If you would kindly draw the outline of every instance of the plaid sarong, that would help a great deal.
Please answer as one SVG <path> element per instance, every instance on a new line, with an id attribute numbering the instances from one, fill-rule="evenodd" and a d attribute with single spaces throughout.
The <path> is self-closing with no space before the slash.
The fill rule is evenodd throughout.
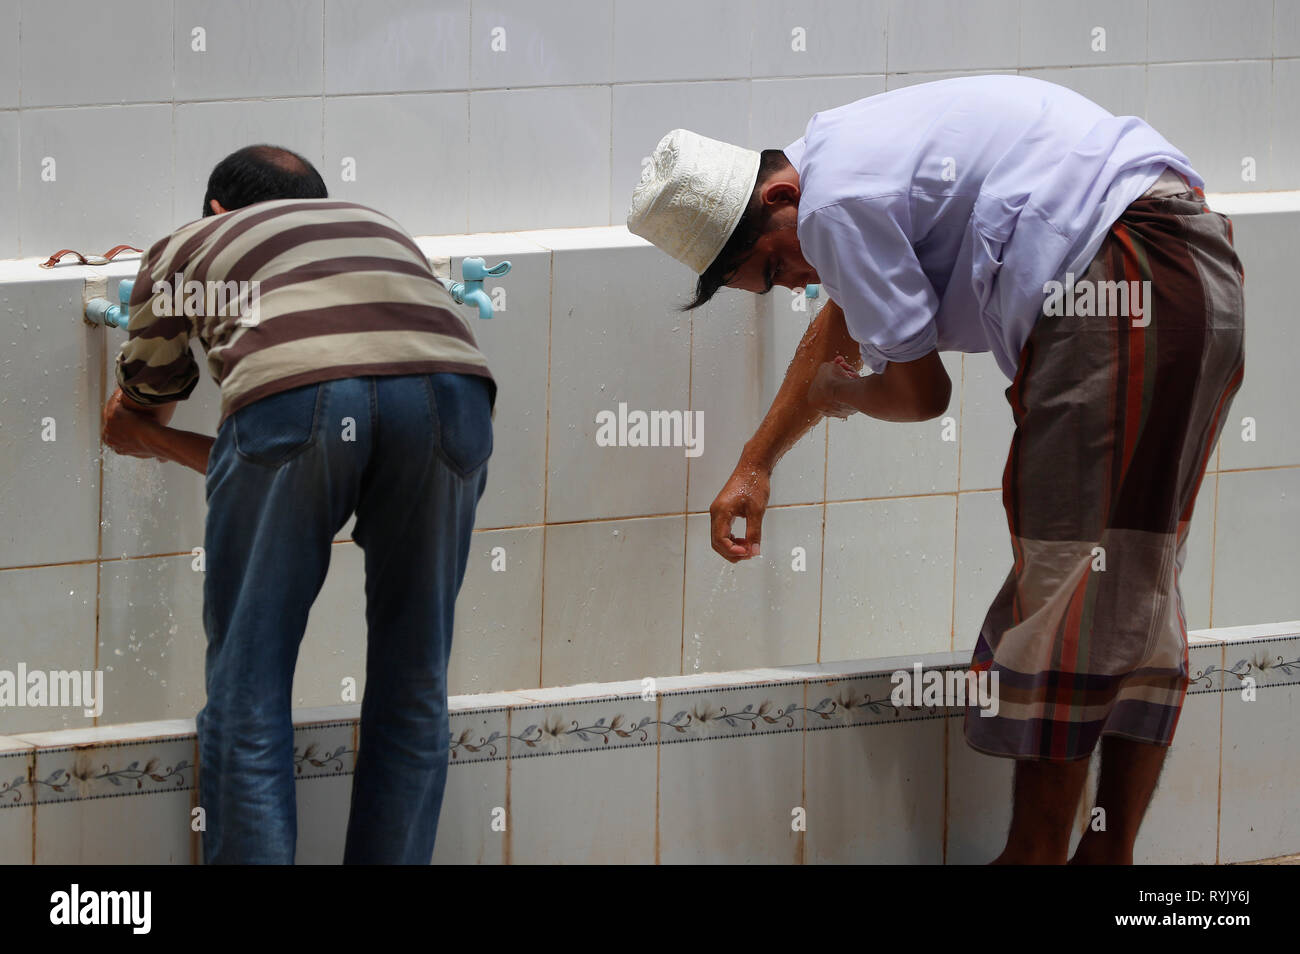
<path id="1" fill-rule="evenodd" d="M 1171 744 L 1189 680 L 1186 626 L 1178 583 L 1193 508 L 1202 478 L 1243 375 L 1243 270 L 1232 246 L 1231 220 L 1205 206 L 1204 195 L 1169 170 L 1115 222 L 1084 276 L 1075 279 L 1075 316 L 1041 314 L 1022 351 L 1017 376 L 1006 392 L 1017 424 L 1003 476 L 1003 500 L 1012 539 L 1014 565 L 985 618 L 971 668 L 998 673 L 998 714 L 990 718 L 968 707 L 964 729 L 969 745 L 986 753 L 1013 758 L 1071 760 L 1089 757 L 1101 735 L 1114 735 L 1164 746 Z M 1104 302 L 1114 306 L 1117 282 L 1151 283 L 1139 316 L 1132 300 L 1127 315 L 1097 315 Z M 1081 315 L 1088 282 L 1093 286 L 1092 316 Z"/>

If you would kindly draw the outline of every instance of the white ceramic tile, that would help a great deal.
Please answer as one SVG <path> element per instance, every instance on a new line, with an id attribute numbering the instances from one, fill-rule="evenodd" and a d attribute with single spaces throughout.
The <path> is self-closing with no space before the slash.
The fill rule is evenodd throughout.
<path id="1" fill-rule="evenodd" d="M 1300 423 L 1293 412 L 1295 404 L 1294 364 L 1290 357 L 1300 351 L 1300 329 L 1295 321 L 1294 299 L 1290 289 L 1293 261 L 1288 249 L 1300 225 L 1300 212 L 1233 216 L 1234 244 L 1246 271 L 1245 294 L 1246 309 L 1245 372 L 1241 388 L 1225 416 L 1220 463 L 1222 470 L 1300 464 Z M 1243 419 L 1254 418 L 1254 441 L 1244 439 L 1250 432 Z"/>
<path id="2" fill-rule="evenodd" d="M 322 32 L 323 0 L 295 0 L 269 5 L 252 0 L 178 0 L 174 5 L 174 48 L 175 94 L 177 100 L 222 99 L 292 95 L 320 95 L 323 87 L 322 58 Z"/>
<path id="3" fill-rule="evenodd" d="M 944 719 L 934 719 L 864 724 L 813 731 L 817 721 L 811 721 L 806 736 L 805 800 L 808 814 L 805 864 L 938 864 L 942 862 L 944 795 Z"/>
<path id="4" fill-rule="evenodd" d="M 990 353 L 963 355 L 962 396 L 959 419 L 959 428 L 961 448 L 960 490 L 984 490 L 1000 488 L 1014 427 L 1013 415 L 1005 393 L 1011 383 L 995 363 Z"/>
<path id="5" fill-rule="evenodd" d="M 1002 68 L 962 71 L 924 71 L 900 73 L 892 72 L 886 75 L 886 90 L 893 90 L 909 86 L 966 76 L 989 75 L 1014 75 L 1016 71 L 1012 68 Z"/>
<path id="6" fill-rule="evenodd" d="M 69 276 L 66 280 L 6 283 L 0 290 L 0 299 L 7 335 L 0 338 L 0 379 L 6 384 L 0 402 L 0 487 L 4 487 L 4 519 L 0 523 L 0 566 L 18 566 L 92 559 L 96 557 L 99 479 L 98 464 L 104 329 L 90 327 L 80 318 L 83 281 Z M 46 418 L 53 419 L 53 440 L 42 439 L 48 434 Z"/>
<path id="7" fill-rule="evenodd" d="M 609 221 L 608 195 L 610 124 L 610 91 L 608 87 L 571 87 L 561 88 L 476 92 L 470 95 L 469 229 L 489 231 L 509 229 L 590 225 Z"/>
<path id="8" fill-rule="evenodd" d="M 1216 691 L 1193 691 L 1187 695 L 1157 787 L 1142 824 L 1134 849 L 1134 864 L 1216 864 L 1219 809 L 1219 778 L 1215 768 L 1219 763 L 1220 717 L 1224 694 Z M 1190 649 L 1190 667 L 1194 672 L 1221 663 L 1222 649 L 1218 646 Z"/>
<path id="9" fill-rule="evenodd" d="M 1145 0 L 1094 0 L 1086 5 L 1064 0 L 1034 0 L 1020 5 L 1020 63 L 1024 66 L 1089 66 L 1107 63 L 1141 63 L 1146 59 L 1147 39 L 1147 5 Z M 1200 57 L 1180 56 L 1176 59 L 1191 59 Z"/>
<path id="10" fill-rule="evenodd" d="M 1244 625 L 1263 621 L 1290 620 L 1300 616 L 1300 603 L 1294 583 L 1300 554 L 1296 529 L 1300 524 L 1300 468 L 1220 473 L 1215 549 L 1214 626 Z"/>
<path id="11" fill-rule="evenodd" d="M 1005 846 L 1011 820 L 1013 787 L 1014 760 L 990 756 L 973 749 L 965 742 L 963 717 L 945 719 L 948 734 L 946 843 L 945 860 L 946 864 L 984 865 L 998 856 Z"/>
<path id="12" fill-rule="evenodd" d="M 790 361 L 808 327 L 811 310 L 794 311 L 791 303 L 808 304 L 802 297 L 780 287 L 764 297 L 733 290 L 721 291 L 708 305 L 692 314 L 691 408 L 704 414 L 705 438 L 701 455 L 690 460 L 688 511 L 706 512 L 736 467 L 746 442 L 753 436 L 781 386 Z M 826 423 L 813 427 L 777 464 L 771 476 L 769 505 L 817 502 L 823 500 L 826 451 Z"/>
<path id="13" fill-rule="evenodd" d="M 750 109 L 750 85 L 748 81 L 673 83 L 619 85 L 613 87 L 612 126 L 612 173 L 610 181 L 609 222 L 615 225 L 624 225 L 634 189 L 639 181 L 642 170 L 661 138 L 673 129 L 684 128 L 711 138 L 738 144 L 745 143 Z"/>
<path id="14" fill-rule="evenodd" d="M 1189 632 L 1189 637 L 1193 635 L 1205 640 L 1232 643 L 1244 643 L 1254 640 L 1283 636 L 1300 635 L 1300 619 L 1272 623 L 1229 626 L 1202 630 L 1193 634 Z"/>
<path id="15" fill-rule="evenodd" d="M 1014 67 L 1018 64 L 1018 23 L 1020 3 L 1016 0 L 890 0 L 888 54 L 889 71 L 907 72 L 940 69 L 978 69 Z"/>
<path id="16" fill-rule="evenodd" d="M 33 843 L 34 809 L 28 777 L 33 755 L 31 747 L 13 743 L 6 743 L 0 747 L 10 751 L 0 752 L 0 864 L 10 865 L 21 864 L 29 865 L 33 863 Z"/>
<path id="17" fill-rule="evenodd" d="M 172 162 L 172 108 L 171 104 L 92 108 L 24 110 L 21 114 L 21 169 L 20 204 L 23 247 L 29 255 L 45 255 L 70 246 L 88 254 L 99 254 L 123 242 L 145 249 L 175 228 L 172 218 L 173 175 Z M 87 142 L 131 143 L 131 148 L 87 149 Z M 148 184 L 136 190 L 121 187 L 127 181 Z"/>
<path id="18" fill-rule="evenodd" d="M 294 865 L 339 865 L 343 864 L 352 787 L 354 775 L 348 774 L 335 777 L 321 777 L 297 780 L 295 786 L 298 828 Z"/>
<path id="19" fill-rule="evenodd" d="M 342 543 L 331 546 L 330 566 L 324 585 L 311 610 L 305 635 L 300 647 L 294 682 L 293 703 L 295 707 L 336 705 L 364 698 L 367 634 L 365 615 L 365 575 L 363 550 L 354 543 Z M 356 699 L 344 698 L 344 679 L 355 679 Z"/>
<path id="20" fill-rule="evenodd" d="M 377 208 L 396 219 L 410 234 L 434 234 L 464 231 L 467 222 L 468 130 L 468 96 L 463 93 L 328 97 L 325 102 L 325 159 L 323 173 L 332 197 Z"/>
<path id="21" fill-rule="evenodd" d="M 886 37 L 888 3 L 882 0 L 758 0 L 752 19 L 752 76 L 757 77 L 798 76 L 842 74 L 883 73 L 885 69 Z"/>
<path id="22" fill-rule="evenodd" d="M 472 0 L 471 78 L 473 88 L 484 88 L 608 83 L 611 78 L 614 7 L 611 0 L 567 0 L 563 3 L 538 3 L 533 0 Z"/>
<path id="23" fill-rule="evenodd" d="M 751 84 L 751 101 L 748 146 L 755 149 L 782 148 L 804 135 L 807 125 L 815 113 L 850 103 L 885 91 L 885 77 L 881 74 L 869 76 L 756 80 Z"/>
<path id="24" fill-rule="evenodd" d="M 0 216 L 0 220 L 11 223 L 17 222 L 19 215 L 19 114 L 15 111 L 0 112 L 0 171 Z M 17 258 L 20 253 L 20 231 L 12 226 L 0 232 L 0 258 Z"/>
<path id="25" fill-rule="evenodd" d="M 1188 157 L 1205 180 L 1207 191 L 1253 191 L 1273 188 L 1269 152 L 1271 63 L 1263 61 L 1154 65 L 1147 68 L 1147 121 Z M 1243 160 L 1253 158 L 1256 164 L 1255 181 L 1243 180 Z M 1187 20 L 1188 27 L 1200 31 L 1202 25 Z"/>
<path id="26" fill-rule="evenodd" d="M 476 514 L 476 527 L 481 529 L 542 523 L 545 497 L 548 354 L 550 330 L 551 254 L 521 240 L 515 240 L 513 250 L 498 243 L 470 244 L 464 254 L 482 258 L 491 266 L 503 260 L 511 262 L 511 271 L 503 278 L 489 280 L 484 287 L 495 303 L 492 319 L 479 319 L 477 308 L 463 307 L 461 314 L 465 316 L 498 386 L 493 425 L 493 452 L 488 464 L 488 482 Z M 451 274 L 459 281 L 463 273 L 463 254 L 451 257 Z"/>
<path id="27" fill-rule="evenodd" d="M 108 558 L 184 553 L 204 545 L 207 506 L 205 476 L 179 464 L 122 456 L 103 446 L 101 528 L 101 554 Z M 200 365 L 200 380 L 188 399 L 178 402 L 170 426 L 203 434 L 215 435 L 220 414 L 220 392 L 206 368 L 201 343 L 191 342 L 191 349 Z M 117 390 L 115 365 L 120 348 L 127 339 L 124 329 L 106 329 L 104 402 Z M 109 300 L 117 301 L 116 282 L 109 281 L 107 289 Z"/>
<path id="28" fill-rule="evenodd" d="M 451 720 L 452 757 L 449 764 L 433 859 L 433 864 L 500 864 L 507 860 L 509 820 L 506 815 L 507 797 L 507 762 L 508 728 L 506 711 L 452 713 Z"/>
<path id="29" fill-rule="evenodd" d="M 267 143 L 294 151 L 319 169 L 332 195 L 338 188 L 338 165 L 327 167 L 321 163 L 321 98 L 178 104 L 175 111 L 175 204 L 173 212 L 175 224 L 190 222 L 202 216 L 208 180 L 214 167 L 229 154 L 248 145 Z"/>
<path id="30" fill-rule="evenodd" d="M 204 661 L 207 646 L 202 617 L 204 573 L 193 569 L 194 558 L 186 555 L 138 560 L 116 560 L 103 563 L 100 581 L 99 631 L 99 667 L 104 671 L 105 707 L 99 723 L 103 725 L 169 718 L 193 718 L 205 703 Z"/>
<path id="31" fill-rule="evenodd" d="M 196 805 L 195 778 L 196 747 L 193 737 L 71 749 L 39 750 L 36 757 L 37 822 L 35 844 L 36 864 L 189 864 L 196 860 L 197 838 L 191 830 L 192 808 Z"/>
<path id="32" fill-rule="evenodd" d="M 1273 61 L 1272 140 L 1274 188 L 1291 190 L 1300 189 L 1300 168 L 1294 160 L 1295 155 L 1300 154 L 1300 60 L 1290 59 Z"/>
<path id="33" fill-rule="evenodd" d="M 1300 723 L 1300 691 L 1296 684 L 1297 661 L 1300 657 L 1300 641 L 1290 638 L 1260 643 L 1251 653 L 1235 652 L 1233 646 L 1224 647 L 1229 663 L 1244 656 L 1250 663 L 1249 673 L 1258 681 L 1253 701 L 1246 701 L 1240 688 L 1232 688 L 1223 695 L 1223 741 L 1219 863 L 1275 857 L 1300 852 L 1300 804 L 1294 794 L 1300 783 L 1300 765 L 1294 757 L 1300 743 L 1296 726 Z M 1291 662 L 1290 673 L 1276 668 L 1260 670 L 1260 662 L 1275 666 L 1278 661 Z"/>
<path id="34" fill-rule="evenodd" d="M 657 754 L 656 702 L 635 698 L 512 710 L 509 787 L 510 863 L 649 864 L 655 861 Z"/>
<path id="35" fill-rule="evenodd" d="M 1146 68 L 1142 65 L 1117 65 L 1115 66 L 1030 69 L 1020 71 L 1023 75 L 1070 88 L 1118 116 L 1125 115 L 1143 116 L 1146 111 Z"/>
<path id="36" fill-rule="evenodd" d="M 1274 27 L 1273 32 L 1275 57 L 1300 57 L 1300 0 L 1274 0 Z"/>
<path id="37" fill-rule="evenodd" d="M 295 864 L 339 865 L 343 862 L 356 758 L 356 721 L 344 720 L 340 722 L 294 727 L 295 791 L 298 818 Z"/>
<path id="38" fill-rule="evenodd" d="M 470 44 L 470 0 L 448 0 L 433 5 L 424 0 L 373 0 L 362 5 L 351 0 L 326 0 L 324 8 L 325 92 L 330 94 L 467 89 L 469 82 Z"/>
<path id="39" fill-rule="evenodd" d="M 961 493 L 958 497 L 957 517 L 956 570 L 953 647 L 969 655 L 976 645 L 986 614 L 1012 566 L 1013 560 L 1009 533 L 1000 492 Z"/>
<path id="40" fill-rule="evenodd" d="M 713 551 L 710 542 L 710 517 L 696 514 L 687 518 L 687 547 L 683 673 L 733 670 L 756 666 L 805 663 L 816 658 L 821 576 L 822 510 L 820 506 L 768 509 L 763 525 L 762 557 L 731 565 Z"/>
<path id="41" fill-rule="evenodd" d="M 474 533 L 465 577 L 456 606 L 455 627 L 448 676 L 449 693 L 460 694 L 538 686 L 541 661 L 541 629 L 543 529 L 531 528 Z"/>
<path id="42" fill-rule="evenodd" d="M 615 0 L 614 35 L 614 82 L 619 83 L 646 81 L 747 78 L 750 74 L 750 38 L 754 14 L 751 3 L 740 0 L 726 0 L 705 4 L 684 0 L 661 0 L 653 5 L 631 0 Z"/>
<path id="43" fill-rule="evenodd" d="M 94 649 L 96 568 L 93 563 L 0 572 L 0 605 L 5 606 L 7 645 L 2 667 L 16 674 L 18 665 L 24 663 L 28 672 L 58 670 L 84 671 L 95 669 Z M 67 728 L 84 728 L 93 724 L 92 718 L 84 715 L 84 707 L 6 707 L 0 708 L 0 732 L 7 735 Z"/>
<path id="44" fill-rule="evenodd" d="M 631 679 L 680 673 L 682 620 L 682 579 L 684 555 L 684 517 L 659 518 L 551 526 L 547 530 L 541 685 L 563 685 L 589 680 Z"/>
<path id="45" fill-rule="evenodd" d="M 1211 588 L 1215 525 L 1214 516 L 1217 474 L 1207 474 L 1204 478 L 1196 501 L 1188 537 L 1186 561 L 1180 574 L 1179 588 L 1183 599 L 1185 621 L 1189 630 L 1209 626 L 1211 615 Z M 1225 527 L 1223 532 L 1231 532 L 1231 528 Z"/>
<path id="46" fill-rule="evenodd" d="M 955 501 L 953 495 L 827 505 L 826 515 L 823 580 L 821 660 L 838 660 L 945 650 L 950 647 L 952 620 L 952 567 L 955 524 Z"/>
<path id="47" fill-rule="evenodd" d="M 20 7 L 19 0 L 0 0 L 0 109 L 19 106 L 20 74 L 19 17 Z"/>
<path id="48" fill-rule="evenodd" d="M 960 428 L 960 391 L 962 368 L 961 355 L 949 353 L 940 356 L 952 382 L 952 398 L 948 407 L 938 419 L 911 423 L 886 422 L 861 414 L 856 414 L 844 421 L 830 419 L 827 467 L 827 500 L 840 500 L 948 492 L 957 490 Z"/>
<path id="49" fill-rule="evenodd" d="M 554 253 L 553 262 L 547 520 L 555 522 L 628 515 L 681 513 L 686 504 L 687 447 L 597 446 L 597 415 L 604 410 L 618 416 L 621 403 L 630 411 L 684 412 L 688 410 L 690 318 L 673 310 L 687 290 L 687 270 L 655 248 L 647 247 Z M 706 416 L 703 440 L 706 448 L 711 437 Z"/>
<path id="50" fill-rule="evenodd" d="M 78 4 L 74 11 L 33 0 L 23 0 L 21 7 L 21 55 L 23 106 L 37 106 L 170 101 L 172 97 L 171 43 L 172 33 L 171 4 L 166 0 L 141 0 L 128 6 Z M 117 181 L 153 181 L 142 169 L 135 176 Z M 118 128 L 115 141 L 134 141 L 132 136 Z M 75 26 L 70 26 L 70 16 L 75 18 Z M 87 155 L 102 155 L 97 149 Z"/>
<path id="51" fill-rule="evenodd" d="M 1231 5 L 1209 0 L 1148 0 L 1150 29 L 1147 47 L 1147 58 L 1150 62 L 1266 58 L 1272 54 L 1273 0 L 1239 0 Z"/>
<path id="52" fill-rule="evenodd" d="M 659 861 L 664 864 L 796 864 L 802 860 L 803 834 L 792 829 L 795 808 L 806 807 L 803 783 L 804 714 L 799 708 L 803 703 L 802 685 L 711 690 L 701 693 L 660 696 Z"/>

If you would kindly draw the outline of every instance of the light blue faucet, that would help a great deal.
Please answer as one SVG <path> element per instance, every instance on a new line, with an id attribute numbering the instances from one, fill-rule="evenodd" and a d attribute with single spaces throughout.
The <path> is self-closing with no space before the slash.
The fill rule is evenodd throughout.
<path id="1" fill-rule="evenodd" d="M 464 282 L 442 282 L 455 301 L 461 304 L 470 304 L 478 307 L 480 319 L 493 318 L 493 307 L 490 297 L 483 289 L 483 281 L 488 277 L 502 277 L 511 271 L 511 263 L 505 260 L 490 268 L 486 267 L 484 259 L 470 257 L 463 260 L 461 268 Z"/>
<path id="2" fill-rule="evenodd" d="M 126 328 L 129 318 L 129 302 L 135 280 L 125 279 L 119 282 L 118 289 L 119 304 L 112 304 L 107 298 L 94 298 L 85 305 L 85 317 L 90 322 L 116 328 Z"/>
<path id="3" fill-rule="evenodd" d="M 819 297 L 820 291 L 820 285 L 815 283 L 805 285 L 805 297 L 808 299 L 815 299 Z"/>

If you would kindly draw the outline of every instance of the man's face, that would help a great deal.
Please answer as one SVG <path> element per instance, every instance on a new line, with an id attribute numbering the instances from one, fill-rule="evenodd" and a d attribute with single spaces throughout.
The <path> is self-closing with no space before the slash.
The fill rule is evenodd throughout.
<path id="1" fill-rule="evenodd" d="M 783 175 L 764 185 L 763 198 L 770 212 L 766 227 L 750 254 L 743 260 L 727 287 L 763 294 L 776 285 L 794 290 L 819 281 L 816 271 L 803 257 L 796 231 L 799 193 L 797 175 L 790 169 L 788 178 Z"/>

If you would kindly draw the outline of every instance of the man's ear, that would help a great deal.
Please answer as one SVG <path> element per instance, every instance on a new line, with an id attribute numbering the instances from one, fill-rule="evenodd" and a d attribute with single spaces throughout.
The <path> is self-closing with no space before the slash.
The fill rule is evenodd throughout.
<path id="1" fill-rule="evenodd" d="M 800 190 L 798 185 L 787 180 L 779 179 L 770 180 L 761 187 L 760 196 L 764 204 L 770 206 L 778 206 L 784 204 L 792 204 L 797 205 L 800 194 Z"/>
<path id="2" fill-rule="evenodd" d="M 224 214 L 227 210 L 215 199 L 211 199 L 209 204 L 213 214 L 219 215 Z"/>

